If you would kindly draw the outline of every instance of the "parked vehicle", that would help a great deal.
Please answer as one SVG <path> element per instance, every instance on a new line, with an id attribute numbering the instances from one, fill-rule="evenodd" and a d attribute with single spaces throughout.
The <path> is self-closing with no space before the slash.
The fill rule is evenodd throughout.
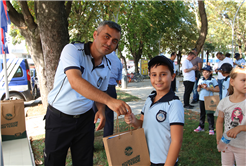
<path id="1" fill-rule="evenodd" d="M 6 60 L 7 62 L 7 69 L 8 79 L 9 93 L 9 97 L 11 98 L 18 99 L 22 99 L 25 101 L 33 100 L 34 98 L 33 93 L 32 82 L 30 74 L 30 69 L 28 64 L 27 59 L 19 58 L 10 58 Z M 3 59 L 0 59 L 0 64 L 1 62 L 0 69 L 0 98 L 1 100 L 5 99 L 6 94 L 5 83 L 4 73 L 3 66 Z"/>
<path id="2" fill-rule="evenodd" d="M 30 65 L 30 73 L 32 82 L 33 94 L 34 99 L 38 99 L 36 98 L 40 97 L 40 90 L 38 80 L 37 73 L 35 67 L 31 67 Z"/>

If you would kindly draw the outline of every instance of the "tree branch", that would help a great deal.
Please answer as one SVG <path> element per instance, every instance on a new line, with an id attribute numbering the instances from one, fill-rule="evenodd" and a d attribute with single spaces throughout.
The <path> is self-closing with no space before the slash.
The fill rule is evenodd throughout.
<path id="1" fill-rule="evenodd" d="M 34 19 L 29 10 L 27 3 L 27 1 L 19 1 L 22 11 L 23 17 L 24 15 L 24 20 L 27 25 L 28 29 L 30 29 L 32 31 L 36 29 L 37 27 L 37 25 L 34 21 Z"/>
<path id="2" fill-rule="evenodd" d="M 10 19 L 13 24 L 21 29 L 25 29 L 27 28 L 25 24 L 23 15 L 22 14 L 17 12 L 10 2 L 11 1 L 6 1 L 7 6 L 8 8 L 8 12 Z"/>

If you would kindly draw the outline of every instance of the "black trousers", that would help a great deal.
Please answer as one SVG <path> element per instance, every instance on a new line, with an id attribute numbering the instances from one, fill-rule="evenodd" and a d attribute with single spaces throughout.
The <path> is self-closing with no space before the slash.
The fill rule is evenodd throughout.
<path id="1" fill-rule="evenodd" d="M 103 137 L 105 137 L 113 134 L 114 128 L 114 113 L 109 107 L 105 106 L 105 114 L 106 120 L 105 124 L 104 129 Z M 107 94 L 112 97 L 116 99 L 117 97 L 116 90 L 114 85 L 108 85 Z M 96 106 L 94 102 L 93 109 L 94 113 L 96 113 L 98 111 Z"/>
<path id="2" fill-rule="evenodd" d="M 183 81 L 183 82 L 185 89 L 184 95 L 183 98 L 184 102 L 184 106 L 187 106 L 191 104 L 189 104 L 190 96 L 190 95 L 193 89 L 194 83 L 195 82 L 187 81 Z"/>
<path id="3" fill-rule="evenodd" d="M 105 111 L 106 120 L 104 128 L 104 132 L 103 137 L 105 137 L 113 134 L 114 128 L 114 113 L 110 108 L 106 106 Z M 107 94 L 112 97 L 116 99 L 117 99 L 117 95 L 116 90 L 114 85 L 109 85 L 107 90 Z"/>
<path id="4" fill-rule="evenodd" d="M 65 116 L 56 112 L 52 111 L 53 109 L 48 105 L 46 116 L 45 131 L 46 129 L 45 136 L 44 163 L 45 166 L 65 166 L 65 163 L 68 149 L 70 148 L 72 157 L 73 166 L 93 166 L 93 154 L 94 130 L 95 126 L 94 123 L 94 113 L 92 109 L 87 112 L 83 114 L 78 118 L 74 118 Z"/>
<path id="5" fill-rule="evenodd" d="M 176 76 L 173 81 L 171 83 L 171 87 L 174 93 L 176 89 Z"/>
<path id="6" fill-rule="evenodd" d="M 200 100 L 199 102 L 200 106 L 200 120 L 199 125 L 203 130 L 204 128 L 204 124 L 205 122 L 206 112 L 204 103 L 205 102 Z M 208 113 L 207 116 L 207 120 L 209 124 L 209 130 L 214 130 L 214 114 L 212 113 Z"/>

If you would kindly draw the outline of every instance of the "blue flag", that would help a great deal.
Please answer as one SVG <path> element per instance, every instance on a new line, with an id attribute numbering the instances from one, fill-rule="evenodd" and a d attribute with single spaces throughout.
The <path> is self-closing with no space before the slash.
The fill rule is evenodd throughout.
<path id="1" fill-rule="evenodd" d="M 9 15 L 7 9 L 6 0 L 0 0 L 0 21 L 1 19 L 0 23 L 0 27 L 6 27 L 8 23 L 9 24 L 10 24 L 10 20 Z"/>
<path id="2" fill-rule="evenodd" d="M 6 47 L 5 49 L 6 38 L 5 33 L 7 33 L 7 25 L 10 24 L 10 20 L 7 10 L 6 0 L 1 0 L 0 3 L 0 11 L 1 15 L 0 28 L 0 45 L 1 49 L 0 47 L 1 54 L 8 53 L 8 49 Z"/>

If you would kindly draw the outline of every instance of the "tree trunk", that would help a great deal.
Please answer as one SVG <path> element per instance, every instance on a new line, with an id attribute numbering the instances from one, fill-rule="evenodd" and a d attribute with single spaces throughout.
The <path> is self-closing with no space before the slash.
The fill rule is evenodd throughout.
<path id="1" fill-rule="evenodd" d="M 124 62 L 124 66 L 122 67 L 124 67 L 126 72 L 127 72 L 127 67 L 126 58 L 123 56 L 121 51 L 119 47 L 118 46 L 118 50 L 119 52 L 120 58 L 122 58 Z"/>
<path id="2" fill-rule="evenodd" d="M 207 60 L 206 61 L 208 65 L 209 59 L 209 51 L 206 52 L 207 58 Z"/>
<path id="3" fill-rule="evenodd" d="M 177 61 L 179 68 L 179 74 L 181 70 L 181 58 L 182 58 L 181 54 L 181 50 L 179 50 L 177 56 Z"/>
<path id="4" fill-rule="evenodd" d="M 43 53 L 44 57 L 44 65 L 46 70 L 45 71 L 47 81 L 47 90 L 50 91 L 53 87 L 55 72 L 57 68 L 60 56 L 60 54 L 63 48 L 69 41 L 68 29 L 68 25 L 64 3 L 65 2 L 53 1 L 38 1 L 36 2 L 37 10 L 37 23 L 39 27 Z"/>
<path id="5" fill-rule="evenodd" d="M 198 1 L 199 8 L 199 12 L 201 19 L 201 29 L 199 33 L 199 37 L 196 43 L 195 49 L 196 48 L 197 50 L 197 54 L 199 54 L 204 44 L 206 38 L 208 27 L 207 17 L 206 14 L 205 10 L 204 3 L 203 1 Z"/>
<path id="6" fill-rule="evenodd" d="M 9 1 L 6 1 L 11 22 L 20 29 L 21 34 L 25 39 L 27 44 L 28 50 L 34 62 L 39 82 L 41 94 L 42 101 L 44 108 L 47 108 L 48 103 L 47 98 L 49 91 L 53 88 L 54 77 L 59 58 L 61 51 L 65 44 L 69 42 L 67 17 L 69 10 L 65 10 L 64 2 L 54 1 L 50 2 L 46 1 L 41 2 L 39 1 L 35 1 L 35 12 L 36 16 L 37 24 L 34 22 L 34 18 L 30 13 L 27 3 L 27 1 L 19 1 L 22 13 L 18 13 Z"/>

